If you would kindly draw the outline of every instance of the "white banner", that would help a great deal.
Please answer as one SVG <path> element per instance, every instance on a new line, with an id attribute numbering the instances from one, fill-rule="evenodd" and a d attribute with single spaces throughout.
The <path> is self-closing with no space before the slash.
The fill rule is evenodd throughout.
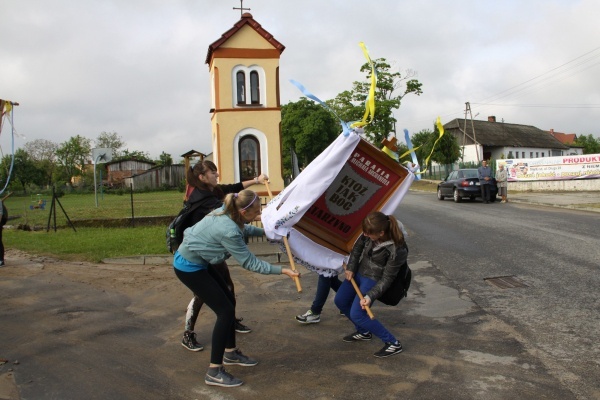
<path id="1" fill-rule="evenodd" d="M 361 222 L 368 212 L 378 209 L 387 214 L 393 214 L 414 179 L 414 175 L 401 166 L 382 151 L 360 141 L 360 136 L 352 132 L 347 136 L 341 135 L 322 153 L 305 168 L 296 179 L 269 203 L 262 213 L 262 222 L 268 239 L 281 242 L 284 236 L 288 236 L 288 242 L 295 261 L 309 269 L 326 276 L 341 273 L 350 248 L 361 231 Z M 311 235 L 322 241 L 318 244 Z"/>
<path id="2" fill-rule="evenodd" d="M 562 156 L 527 159 L 500 159 L 496 161 L 497 166 L 503 164 L 508 173 L 508 181 L 528 181 L 551 180 L 562 180 L 579 179 L 600 178 L 600 154 L 586 155 Z"/>

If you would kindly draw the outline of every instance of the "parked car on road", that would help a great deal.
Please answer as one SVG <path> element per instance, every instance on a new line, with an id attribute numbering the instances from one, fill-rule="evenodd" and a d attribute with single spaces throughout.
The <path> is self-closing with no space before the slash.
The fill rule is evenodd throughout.
<path id="1" fill-rule="evenodd" d="M 439 200 L 443 200 L 447 197 L 452 197 L 456 203 L 461 202 L 463 198 L 468 198 L 472 201 L 477 198 L 481 198 L 481 191 L 479 178 L 477 169 L 460 169 L 451 172 L 446 179 L 439 183 L 437 187 L 437 196 Z M 497 192 L 496 180 L 494 178 L 490 187 L 490 201 L 493 202 L 496 200 Z"/>

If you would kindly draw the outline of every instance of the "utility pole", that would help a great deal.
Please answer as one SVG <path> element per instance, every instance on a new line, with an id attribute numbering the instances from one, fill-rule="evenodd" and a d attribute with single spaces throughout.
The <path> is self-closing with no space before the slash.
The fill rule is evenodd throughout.
<path id="1" fill-rule="evenodd" d="M 470 102 L 466 102 L 465 115 L 464 122 L 463 139 L 462 156 L 464 161 L 464 150 L 466 138 L 468 136 L 473 140 L 476 150 L 477 163 L 479 164 L 480 161 L 478 143 L 476 140 L 476 136 L 474 126 L 473 117 L 471 109 Z M 470 115 L 471 124 L 472 128 L 472 137 L 467 135 L 466 131 L 467 119 L 467 115 Z"/>

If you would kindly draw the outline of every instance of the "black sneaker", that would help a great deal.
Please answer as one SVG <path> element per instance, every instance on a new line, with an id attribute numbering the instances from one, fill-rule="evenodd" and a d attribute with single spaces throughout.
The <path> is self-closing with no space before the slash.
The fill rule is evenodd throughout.
<path id="1" fill-rule="evenodd" d="M 205 376 L 205 384 L 210 385 L 225 387 L 236 387 L 242 385 L 243 381 L 234 377 L 229 373 L 221 366 L 217 368 L 209 368 Z"/>
<path id="2" fill-rule="evenodd" d="M 370 341 L 372 338 L 372 334 L 369 332 L 363 333 L 355 332 L 355 333 L 345 336 L 343 339 L 344 342 L 349 342 L 366 341 Z"/>
<path id="3" fill-rule="evenodd" d="M 403 350 L 401 343 L 398 341 L 395 343 L 386 343 L 383 348 L 376 352 L 374 354 L 375 357 L 382 358 L 388 357 L 402 352 Z"/>
<path id="4" fill-rule="evenodd" d="M 195 332 L 193 332 L 185 331 L 183 337 L 182 342 L 182 346 L 191 351 L 197 352 L 203 350 L 204 347 L 196 341 L 196 336 Z"/>
<path id="5" fill-rule="evenodd" d="M 225 352 L 223 358 L 223 364 L 226 365 L 254 366 L 259 362 L 246 356 L 242 354 L 242 352 L 238 349 L 231 352 Z"/>
<path id="6" fill-rule="evenodd" d="M 249 333 L 253 331 L 249 328 L 249 327 L 242 324 L 241 322 L 243 319 L 244 318 L 240 318 L 235 320 L 235 331 L 239 333 Z"/>

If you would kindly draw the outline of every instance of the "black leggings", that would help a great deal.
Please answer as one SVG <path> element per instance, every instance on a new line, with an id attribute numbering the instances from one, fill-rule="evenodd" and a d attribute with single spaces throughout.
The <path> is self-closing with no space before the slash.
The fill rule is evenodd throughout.
<path id="1" fill-rule="evenodd" d="M 201 298 L 196 295 L 195 294 L 193 298 L 190 302 L 186 311 L 185 326 L 185 330 L 188 332 L 192 332 L 195 330 L 195 326 L 199 313 L 204 302 Z M 223 262 L 218 264 L 211 264 L 211 268 L 213 269 L 224 279 L 227 286 L 231 292 L 235 295 L 234 286 L 227 263 Z"/>
<path id="2" fill-rule="evenodd" d="M 211 362 L 213 364 L 221 365 L 223 361 L 223 355 L 226 348 L 236 348 L 235 333 L 235 297 L 220 274 L 210 267 L 196 272 L 183 272 L 175 268 L 174 271 L 179 280 L 193 292 L 197 296 L 201 298 L 208 307 L 214 311 L 217 317 L 213 331 L 212 337 Z"/>

